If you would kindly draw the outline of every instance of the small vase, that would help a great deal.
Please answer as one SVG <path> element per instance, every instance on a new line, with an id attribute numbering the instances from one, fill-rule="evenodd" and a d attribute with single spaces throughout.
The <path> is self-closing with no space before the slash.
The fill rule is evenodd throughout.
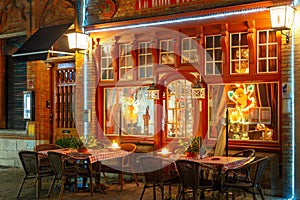
<path id="1" fill-rule="evenodd" d="M 196 157 L 198 155 L 194 152 L 185 152 L 186 157 Z"/>

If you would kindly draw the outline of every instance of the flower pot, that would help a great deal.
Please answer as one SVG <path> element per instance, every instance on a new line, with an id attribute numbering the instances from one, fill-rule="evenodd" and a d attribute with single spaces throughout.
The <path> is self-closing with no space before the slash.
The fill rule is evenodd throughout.
<path id="1" fill-rule="evenodd" d="M 197 155 L 197 153 L 193 152 L 185 152 L 185 156 L 188 157 L 196 157 Z"/>

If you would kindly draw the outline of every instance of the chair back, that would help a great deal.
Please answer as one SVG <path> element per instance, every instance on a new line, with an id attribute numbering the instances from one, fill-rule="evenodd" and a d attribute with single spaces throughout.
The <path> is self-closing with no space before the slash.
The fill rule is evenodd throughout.
<path id="1" fill-rule="evenodd" d="M 141 165 L 142 171 L 144 174 L 144 175 L 146 182 L 162 182 L 166 176 L 167 177 L 169 175 L 168 170 L 169 172 L 168 168 L 172 163 L 170 160 L 164 159 L 160 157 L 150 156 L 140 156 L 142 157 L 138 157 L 138 161 L 139 161 Z"/>
<path id="2" fill-rule="evenodd" d="M 246 149 L 241 151 L 240 151 L 232 155 L 232 156 L 237 157 L 252 157 L 250 158 L 255 157 L 256 153 L 254 149 Z"/>
<path id="3" fill-rule="evenodd" d="M 263 176 L 267 163 L 269 159 L 266 155 L 265 157 L 264 157 L 252 162 L 251 165 L 256 165 L 256 167 L 253 183 L 256 185 L 261 183 Z"/>
<path id="4" fill-rule="evenodd" d="M 184 188 L 188 187 L 193 188 L 198 188 L 200 179 L 200 163 L 195 162 L 188 160 L 176 160 L 176 165 L 179 175 L 181 183 Z"/>
<path id="5" fill-rule="evenodd" d="M 50 163 L 52 167 L 55 174 L 55 175 L 59 176 L 63 175 L 63 160 L 62 162 L 63 157 L 62 157 L 63 155 L 57 152 L 55 152 L 49 151 L 48 153 L 48 157 L 50 161 Z"/>
<path id="6" fill-rule="evenodd" d="M 18 153 L 18 154 L 22 164 L 24 170 L 26 175 L 33 174 L 38 174 L 39 169 L 38 162 L 38 153 L 31 151 L 23 150 Z"/>
<path id="7" fill-rule="evenodd" d="M 38 144 L 40 145 L 35 145 L 34 150 L 35 152 L 47 150 L 58 149 L 63 148 L 55 144 Z"/>
<path id="8" fill-rule="evenodd" d="M 135 144 L 131 143 L 124 143 L 120 145 L 121 149 L 127 151 L 131 152 L 135 152 L 135 151 L 137 147 Z"/>

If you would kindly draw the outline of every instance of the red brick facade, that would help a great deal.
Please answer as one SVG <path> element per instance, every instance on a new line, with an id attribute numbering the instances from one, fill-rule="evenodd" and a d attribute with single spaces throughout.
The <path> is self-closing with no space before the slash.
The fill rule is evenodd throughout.
<path id="1" fill-rule="evenodd" d="M 109 21 L 116 25 L 124 20 L 128 23 L 144 23 L 148 17 L 159 17 L 155 19 L 161 20 L 166 17 L 173 18 L 169 16 L 175 13 L 180 15 L 190 11 L 193 16 L 198 8 L 204 15 L 212 12 L 217 13 L 224 6 L 229 6 L 232 10 L 244 8 L 251 8 L 261 6 L 272 5 L 274 1 L 235 1 L 231 0 L 227 1 L 203 0 L 193 1 L 184 3 L 172 4 L 168 6 L 153 6 L 149 10 L 138 4 L 142 2 L 144 6 L 145 1 L 131 0 L 115 0 L 116 10 L 112 18 L 106 19 L 100 11 L 103 7 L 102 1 L 93 0 L 86 5 L 85 25 L 89 31 L 98 26 L 111 26 Z M 295 93 L 285 101 L 291 112 L 282 113 L 281 120 L 281 154 L 277 156 L 281 164 L 278 168 L 282 168 L 281 175 L 283 188 L 277 188 L 277 190 L 282 190 L 282 196 L 289 198 L 293 192 L 293 170 L 300 166 L 296 160 L 297 167 L 293 168 L 293 152 L 297 150 L 293 142 L 299 145 L 299 120 L 299 105 L 296 100 L 300 97 L 298 82 L 300 81 L 298 65 L 300 62 L 300 48 L 296 45 L 300 43 L 299 26 L 295 26 L 294 36 L 288 44 L 285 43 L 285 38 L 282 39 L 281 70 L 282 83 L 288 83 L 291 87 L 295 86 Z M 59 1 L 39 0 L 32 0 L 32 15 L 30 18 L 30 3 L 26 0 L 15 1 L 5 0 L 0 3 L 0 30 L 1 46 L 5 44 L 5 39 L 28 35 L 28 36 L 40 27 L 66 23 L 74 21 L 75 9 L 74 11 L 75 0 L 63 0 Z M 96 113 L 96 101 L 100 99 L 96 95 L 96 90 L 98 82 L 92 53 L 77 55 L 76 64 L 77 77 L 76 84 L 76 106 L 78 107 L 77 118 L 77 132 L 82 133 L 86 132 L 91 133 L 100 128 Z M 48 70 L 46 62 L 41 61 L 27 63 L 27 79 L 33 80 L 34 90 L 36 94 L 35 108 L 36 112 L 35 128 L 37 140 L 43 140 L 53 142 L 54 137 L 51 133 L 50 109 L 46 107 L 46 101 L 50 99 L 53 91 L 50 91 L 51 74 L 51 70 Z M 5 66 L 4 51 L 0 55 L 0 128 L 5 127 L 6 120 L 5 115 L 5 82 Z M 83 111 L 90 108 L 92 112 L 92 122 L 87 125 L 83 122 Z M 299 176 L 297 172 L 296 187 L 300 189 Z M 276 3 L 286 3 L 292 1 L 276 1 Z M 295 116 L 293 114 L 294 102 L 295 100 Z M 9 53 L 13 54 L 17 47 Z M 293 78 L 292 67 L 294 67 L 294 76 Z M 295 118 L 295 125 L 293 122 L 293 118 Z M 295 130 L 296 137 L 293 136 Z M 298 152 L 295 157 L 299 157 Z M 93 47 L 89 49 L 92 51 Z"/>

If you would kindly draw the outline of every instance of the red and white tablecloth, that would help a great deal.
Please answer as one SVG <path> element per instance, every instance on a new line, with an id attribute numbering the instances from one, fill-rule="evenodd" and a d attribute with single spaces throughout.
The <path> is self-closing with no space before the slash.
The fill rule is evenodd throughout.
<path id="1" fill-rule="evenodd" d="M 202 159 L 198 159 L 194 160 L 194 161 L 206 164 L 219 169 L 223 172 L 224 172 L 229 169 L 233 169 L 244 165 L 252 161 L 252 158 L 246 157 L 232 157 L 218 156 L 215 156 L 211 157 L 206 157 Z"/>
<path id="2" fill-rule="evenodd" d="M 110 149 L 99 149 L 101 150 L 88 149 L 88 151 L 83 153 L 84 152 L 79 152 L 75 149 L 69 148 L 65 148 L 67 149 L 60 149 L 50 150 L 39 152 L 42 153 L 46 154 L 50 151 L 52 151 L 60 153 L 66 155 L 71 156 L 75 158 L 82 159 L 89 159 L 90 163 L 94 163 L 98 161 L 101 161 L 116 158 L 125 156 L 132 153 L 121 149 L 114 150 Z"/>

